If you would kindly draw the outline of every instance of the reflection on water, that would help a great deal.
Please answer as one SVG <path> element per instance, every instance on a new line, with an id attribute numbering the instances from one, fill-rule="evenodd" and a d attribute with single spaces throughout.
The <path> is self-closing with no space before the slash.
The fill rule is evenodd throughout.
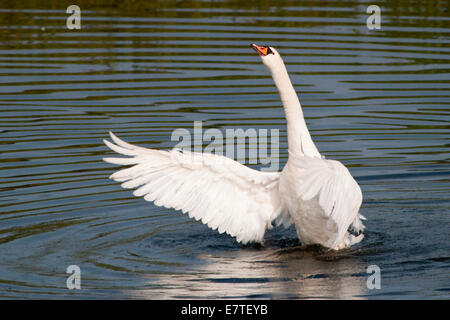
<path id="1" fill-rule="evenodd" d="M 58 0 L 0 1 L 0 202 L 0 298 L 43 298 L 218 297 L 307 298 L 449 298 L 449 142 L 449 1 L 423 1 L 412 5 L 407 0 L 378 2 L 382 10 L 381 30 L 369 31 L 366 26 L 367 1 L 212 1 L 144 1 L 76 0 L 81 9 L 81 30 L 66 29 L 66 5 Z M 126 141 L 161 150 L 172 147 L 171 134 L 177 127 L 192 130 L 194 121 L 202 121 L 204 128 L 280 129 L 280 167 L 287 160 L 285 120 L 279 97 L 269 73 L 249 47 L 250 42 L 273 45 L 281 52 L 303 105 L 307 123 L 318 149 L 328 158 L 342 160 L 360 184 L 364 195 L 362 213 L 368 218 L 366 239 L 350 250 L 334 258 L 314 249 L 299 250 L 294 229 L 271 229 L 262 248 L 240 246 L 231 238 L 217 233 L 177 212 L 162 209 L 135 197 L 107 178 L 115 169 L 100 160 L 111 152 L 101 143 L 110 129 Z M 382 290 L 368 290 L 365 286 L 367 265 L 376 264 L 382 269 Z M 66 287 L 66 267 L 75 264 L 81 267 L 82 291 L 69 291 Z"/>
<path id="2" fill-rule="evenodd" d="M 365 266 L 357 259 L 353 258 L 341 259 L 336 257 L 330 261 L 313 257 L 315 251 L 304 250 L 297 247 L 286 250 L 281 249 L 251 250 L 242 250 L 230 252 L 220 256 L 208 255 L 201 255 L 204 264 L 193 272 L 171 275 L 146 275 L 145 279 L 151 283 L 151 289 L 127 292 L 125 294 L 140 298 L 162 298 L 166 299 L 177 298 L 254 298 L 258 299 L 269 298 L 320 298 L 347 299 L 357 297 L 366 291 Z"/>

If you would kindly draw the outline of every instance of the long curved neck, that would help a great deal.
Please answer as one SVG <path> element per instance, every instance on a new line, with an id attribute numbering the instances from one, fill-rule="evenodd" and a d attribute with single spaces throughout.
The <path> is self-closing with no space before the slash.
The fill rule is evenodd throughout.
<path id="1" fill-rule="evenodd" d="M 284 109 L 287 121 L 288 143 L 288 147 L 289 153 L 300 156 L 304 155 L 312 157 L 320 157 L 320 154 L 313 142 L 305 122 L 300 102 L 292 84 L 285 66 L 281 59 L 280 63 L 270 69 L 274 81 L 279 92 Z"/>

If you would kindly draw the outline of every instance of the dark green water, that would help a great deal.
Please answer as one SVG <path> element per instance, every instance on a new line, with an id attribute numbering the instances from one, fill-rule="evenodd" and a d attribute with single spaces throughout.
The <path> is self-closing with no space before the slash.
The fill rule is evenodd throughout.
<path id="1" fill-rule="evenodd" d="M 0 1 L 0 298 L 357 298 L 448 299 L 450 290 L 449 197 L 450 15 L 448 1 L 376 1 L 382 11 L 381 29 L 370 31 L 366 26 L 368 1 L 82 1 L 76 1 L 81 8 L 81 30 L 66 29 L 66 4 L 60 1 Z M 294 229 L 276 228 L 267 233 L 264 246 L 240 246 L 234 239 L 211 230 L 176 211 L 162 209 L 140 199 L 107 178 L 116 168 L 101 161 L 102 157 L 113 154 L 101 143 L 111 130 L 125 140 L 151 148 L 166 149 L 175 145 L 170 136 L 176 128 L 192 129 L 194 121 L 202 121 L 204 128 L 280 129 L 280 166 L 287 160 L 285 120 L 277 92 L 268 71 L 248 45 L 253 42 L 275 46 L 282 55 L 301 100 L 310 132 L 321 153 L 348 166 L 363 190 L 364 200 L 361 211 L 367 218 L 365 240 L 350 249 L 333 255 L 316 249 L 299 250 Z M 81 290 L 66 289 L 66 267 L 77 264 L 81 269 Z M 378 265 L 381 270 L 381 290 L 366 288 L 368 265 Z"/>

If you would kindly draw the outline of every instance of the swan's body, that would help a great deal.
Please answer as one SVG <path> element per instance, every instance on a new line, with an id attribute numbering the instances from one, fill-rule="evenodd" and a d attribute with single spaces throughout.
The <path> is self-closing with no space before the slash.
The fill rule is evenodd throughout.
<path id="1" fill-rule="evenodd" d="M 142 148 L 124 142 L 111 133 L 114 144 L 105 140 L 106 145 L 113 150 L 131 158 L 104 158 L 109 163 L 134 166 L 114 173 L 110 178 L 122 182 L 123 188 L 137 188 L 134 192 L 134 196 L 144 196 L 145 201 L 153 201 L 157 205 L 180 210 L 221 233 L 226 232 L 242 243 L 262 242 L 265 231 L 274 224 L 288 226 L 294 223 L 300 242 L 305 245 L 318 244 L 331 249 L 339 249 L 346 248 L 362 240 L 363 235 L 355 236 L 348 232 L 349 228 L 358 233 L 364 230 L 359 211 L 362 200 L 362 194 L 360 188 L 347 169 L 340 162 L 333 160 L 325 160 L 320 154 L 313 142 L 306 126 L 299 100 L 290 80 L 284 64 L 275 48 L 252 45 L 261 57 L 263 62 L 270 70 L 281 97 L 287 121 L 289 159 L 282 172 L 271 173 L 254 170 L 226 157 L 210 154 L 183 152 L 177 150 L 165 151 Z"/>

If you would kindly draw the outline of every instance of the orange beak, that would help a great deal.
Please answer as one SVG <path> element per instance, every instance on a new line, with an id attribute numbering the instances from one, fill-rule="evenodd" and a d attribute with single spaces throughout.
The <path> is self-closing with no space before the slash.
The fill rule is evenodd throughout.
<path id="1" fill-rule="evenodd" d="M 261 56 L 265 56 L 269 54 L 271 52 L 268 46 L 259 46 L 255 44 L 251 44 L 250 47 L 251 47 Z"/>

